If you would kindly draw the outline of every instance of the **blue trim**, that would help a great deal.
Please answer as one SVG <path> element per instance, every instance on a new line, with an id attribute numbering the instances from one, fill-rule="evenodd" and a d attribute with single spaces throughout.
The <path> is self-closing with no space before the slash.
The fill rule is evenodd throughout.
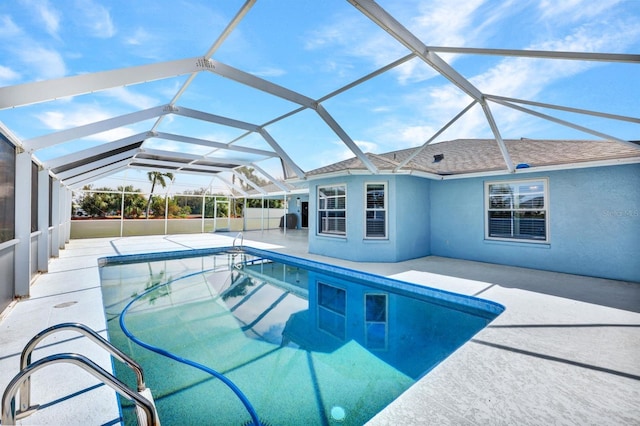
<path id="1" fill-rule="evenodd" d="M 493 319 L 504 311 L 505 307 L 499 303 L 475 297 L 402 281 L 365 272 L 270 251 L 246 246 L 242 248 L 245 253 L 294 266 L 340 278 L 347 278 L 366 285 L 382 288 L 391 288 L 402 294 L 408 295 L 452 309 L 489 319 Z M 99 259 L 100 265 L 138 262 L 142 261 L 171 259 L 191 257 L 205 256 L 232 251 L 235 247 L 223 247 L 166 252 L 104 257 Z"/>
<path id="2" fill-rule="evenodd" d="M 341 278 L 347 277 L 351 280 L 371 286 L 385 288 L 392 288 L 400 293 L 420 298 L 429 302 L 489 319 L 493 319 L 505 310 L 504 306 L 495 302 L 479 298 L 406 282 L 382 276 L 338 266 L 254 248 L 245 246 L 246 253 L 263 257 L 309 270 Z"/>

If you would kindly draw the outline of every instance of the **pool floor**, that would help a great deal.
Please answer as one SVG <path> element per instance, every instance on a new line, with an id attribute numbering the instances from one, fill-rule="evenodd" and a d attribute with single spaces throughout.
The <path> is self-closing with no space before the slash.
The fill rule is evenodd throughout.
<path id="1" fill-rule="evenodd" d="M 372 288 L 364 287 L 332 277 L 297 271 L 286 274 L 288 267 L 257 264 L 243 271 L 236 269 L 226 254 L 212 258 L 176 259 L 101 267 L 102 284 L 111 341 L 141 364 L 164 424 L 223 424 L 250 424 L 250 418 L 244 406 L 222 382 L 203 372 L 152 352 L 132 342 L 123 332 L 118 323 L 119 313 L 132 298 L 139 296 L 125 316 L 126 327 L 135 336 L 146 343 L 211 368 L 225 375 L 241 389 L 265 424 L 362 425 L 412 385 L 417 379 L 487 324 L 488 320 Z M 366 338 L 354 338 L 354 334 L 372 325 L 367 322 L 367 306 L 360 307 L 370 294 L 380 297 L 384 293 L 384 323 L 375 317 L 376 332 L 384 331 L 385 346 L 372 351 Z M 330 297 L 344 293 L 344 300 L 328 310 L 330 327 L 322 329 L 321 300 L 319 288 L 326 281 Z M 132 383 L 134 379 L 127 368 L 116 363 L 116 375 Z M 136 423 L 127 402 L 123 402 L 125 423 Z M 345 324 L 339 335 L 332 335 L 336 318 Z M 263 278 L 267 270 L 280 278 L 267 283 Z M 462 329 L 454 338 L 457 324 Z"/>

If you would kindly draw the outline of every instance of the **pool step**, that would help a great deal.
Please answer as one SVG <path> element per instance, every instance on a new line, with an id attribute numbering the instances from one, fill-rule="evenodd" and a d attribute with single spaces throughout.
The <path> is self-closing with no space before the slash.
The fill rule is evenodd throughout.
<path id="1" fill-rule="evenodd" d="M 138 393 L 144 398 L 148 400 L 154 407 L 153 414 L 155 418 L 155 425 L 160 426 L 160 422 L 153 397 L 150 388 L 145 388 Z M 136 415 L 138 420 L 138 424 L 140 425 L 153 424 L 147 420 L 147 413 L 143 410 L 141 406 L 136 405 Z"/>

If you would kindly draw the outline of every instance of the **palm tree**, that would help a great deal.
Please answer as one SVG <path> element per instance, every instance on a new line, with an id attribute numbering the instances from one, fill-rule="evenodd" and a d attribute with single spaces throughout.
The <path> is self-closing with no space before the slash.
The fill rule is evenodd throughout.
<path id="1" fill-rule="evenodd" d="M 160 184 L 164 189 L 166 186 L 165 176 L 171 180 L 173 180 L 174 176 L 173 173 L 169 172 L 163 173 L 153 171 L 155 172 L 147 172 L 148 178 L 152 185 L 149 197 L 146 208 L 146 214 L 145 218 L 148 219 L 150 211 L 151 201 L 152 203 L 153 192 L 155 188 L 156 183 Z"/>

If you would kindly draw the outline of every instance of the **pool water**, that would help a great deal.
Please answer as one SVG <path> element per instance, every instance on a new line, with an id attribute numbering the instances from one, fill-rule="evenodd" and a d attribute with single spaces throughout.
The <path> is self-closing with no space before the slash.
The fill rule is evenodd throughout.
<path id="1" fill-rule="evenodd" d="M 205 252 L 196 257 L 179 257 L 175 254 L 106 258 L 100 268 L 104 302 L 110 340 L 144 367 L 147 386 L 153 391 L 162 424 L 210 424 L 233 425 L 249 424 L 251 419 L 239 399 L 219 380 L 201 371 L 149 351 L 130 340 L 119 326 L 119 317 L 124 307 L 136 297 L 124 317 L 126 328 L 140 340 L 223 373 L 244 393 L 264 423 L 272 425 L 327 425 L 331 424 L 362 425 L 484 327 L 503 310 L 502 306 L 488 301 L 413 285 L 381 277 L 260 250 L 248 249 L 246 253 Z M 133 384 L 135 379 L 126 367 L 113 363 L 118 377 Z M 123 400 L 123 415 L 127 424 L 136 424 L 129 405 Z"/>

